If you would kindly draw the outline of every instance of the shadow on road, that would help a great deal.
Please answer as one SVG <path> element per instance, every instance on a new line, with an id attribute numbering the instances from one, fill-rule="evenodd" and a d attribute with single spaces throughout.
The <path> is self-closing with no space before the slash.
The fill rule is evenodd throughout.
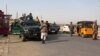
<path id="1" fill-rule="evenodd" d="M 61 34 L 50 34 L 47 39 L 47 43 L 51 43 L 64 42 L 68 41 L 70 40 L 66 39 L 62 37 L 67 37 L 67 35 L 63 34 L 65 35 Z"/>
<path id="2" fill-rule="evenodd" d="M 55 40 L 58 40 L 60 36 L 56 34 L 50 34 L 49 36 L 48 34 L 47 41 Z"/>
<path id="3" fill-rule="evenodd" d="M 47 43 L 53 43 L 62 42 L 66 42 L 70 40 L 55 40 L 53 41 L 47 41 Z"/>

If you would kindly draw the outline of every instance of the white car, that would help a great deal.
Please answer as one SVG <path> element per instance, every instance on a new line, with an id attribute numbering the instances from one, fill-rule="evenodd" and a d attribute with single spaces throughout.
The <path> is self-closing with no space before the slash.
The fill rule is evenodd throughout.
<path id="1" fill-rule="evenodd" d="M 70 30 L 68 25 L 64 25 L 62 28 L 62 31 L 65 33 L 70 33 Z"/>

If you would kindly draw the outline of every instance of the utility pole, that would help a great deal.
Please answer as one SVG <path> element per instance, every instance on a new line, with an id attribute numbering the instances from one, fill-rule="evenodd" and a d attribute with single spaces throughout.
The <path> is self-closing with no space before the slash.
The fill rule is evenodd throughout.
<path id="1" fill-rule="evenodd" d="M 6 6 L 6 16 L 7 14 L 7 9 L 8 11 L 7 7 L 7 3 Z"/>
<path id="2" fill-rule="evenodd" d="M 8 7 L 7 0 L 4 0 L 5 6 L 5 10 L 7 16 L 8 13 Z"/>

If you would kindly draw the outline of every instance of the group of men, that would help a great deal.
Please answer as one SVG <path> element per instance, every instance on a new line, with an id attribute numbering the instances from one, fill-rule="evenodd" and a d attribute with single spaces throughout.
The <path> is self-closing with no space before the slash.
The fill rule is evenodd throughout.
<path id="1" fill-rule="evenodd" d="M 92 38 L 93 40 L 97 40 L 98 30 L 97 20 L 95 20 L 92 25 L 93 33 Z M 70 27 L 69 25 L 70 31 L 70 35 L 72 38 L 74 30 L 74 26 L 72 22 L 70 22 Z"/>
<path id="2" fill-rule="evenodd" d="M 45 42 L 48 36 L 48 31 L 50 26 L 48 22 L 49 21 L 45 21 L 45 23 L 42 19 L 40 23 L 39 21 L 40 25 L 41 33 L 41 39 L 43 44 L 45 44 Z M 93 27 L 92 25 L 93 31 L 93 35 L 92 36 L 93 40 L 97 40 L 98 31 L 97 20 L 93 22 Z M 74 26 L 72 22 L 70 22 L 70 27 L 69 25 L 70 31 L 70 35 L 72 38 L 74 30 Z M 29 20 L 27 19 L 26 19 L 26 14 L 23 14 L 23 17 L 19 19 L 24 20 Z M 27 17 L 28 18 L 29 16 L 29 19 L 33 20 L 32 13 L 30 13 Z M 37 16 L 38 22 L 39 20 Z"/>
<path id="3" fill-rule="evenodd" d="M 34 20 L 32 14 L 33 13 L 28 13 L 30 14 L 26 16 L 25 12 L 23 15 L 22 13 L 22 17 L 20 17 L 21 22 L 22 21 L 33 20 Z"/>
<path id="4" fill-rule="evenodd" d="M 27 17 L 25 13 L 21 15 L 23 16 L 18 19 L 20 20 L 15 20 L 15 23 L 18 23 L 30 20 L 33 21 L 34 21 L 38 22 L 36 23 L 40 25 L 41 35 L 41 39 L 43 44 L 45 44 L 45 40 L 47 39 L 49 27 L 51 25 L 47 22 L 49 21 L 45 21 L 45 23 L 42 19 L 41 22 L 37 16 L 36 19 L 35 21 L 33 17 L 31 12 L 30 14 L 29 12 L 29 16 L 28 14 Z M 12 25 L 13 25 L 12 23 L 11 27 L 12 29 Z"/>

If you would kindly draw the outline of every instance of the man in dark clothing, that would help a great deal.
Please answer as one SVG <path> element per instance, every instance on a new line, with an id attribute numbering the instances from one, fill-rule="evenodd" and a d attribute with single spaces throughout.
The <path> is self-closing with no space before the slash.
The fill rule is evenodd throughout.
<path id="1" fill-rule="evenodd" d="M 47 33 L 49 33 L 50 25 L 47 20 L 46 23 L 48 32 Z M 48 34 L 47 35 L 47 40 L 48 38 Z"/>
<path id="2" fill-rule="evenodd" d="M 14 23 L 12 23 L 11 26 L 11 33 L 13 28 L 14 24 Z"/>
<path id="3" fill-rule="evenodd" d="M 30 14 L 26 17 L 30 20 L 34 20 L 32 14 L 33 13 L 28 13 Z"/>
<path id="4" fill-rule="evenodd" d="M 23 16 L 21 18 L 20 16 L 20 20 L 24 21 L 28 18 L 27 17 L 25 13 L 21 15 Z"/>
<path id="5" fill-rule="evenodd" d="M 74 31 L 74 27 L 72 22 L 71 21 L 69 26 L 70 30 L 70 35 L 72 38 L 72 35 Z"/>
<path id="6" fill-rule="evenodd" d="M 97 20 L 93 22 L 93 40 L 97 40 L 98 30 Z"/>

